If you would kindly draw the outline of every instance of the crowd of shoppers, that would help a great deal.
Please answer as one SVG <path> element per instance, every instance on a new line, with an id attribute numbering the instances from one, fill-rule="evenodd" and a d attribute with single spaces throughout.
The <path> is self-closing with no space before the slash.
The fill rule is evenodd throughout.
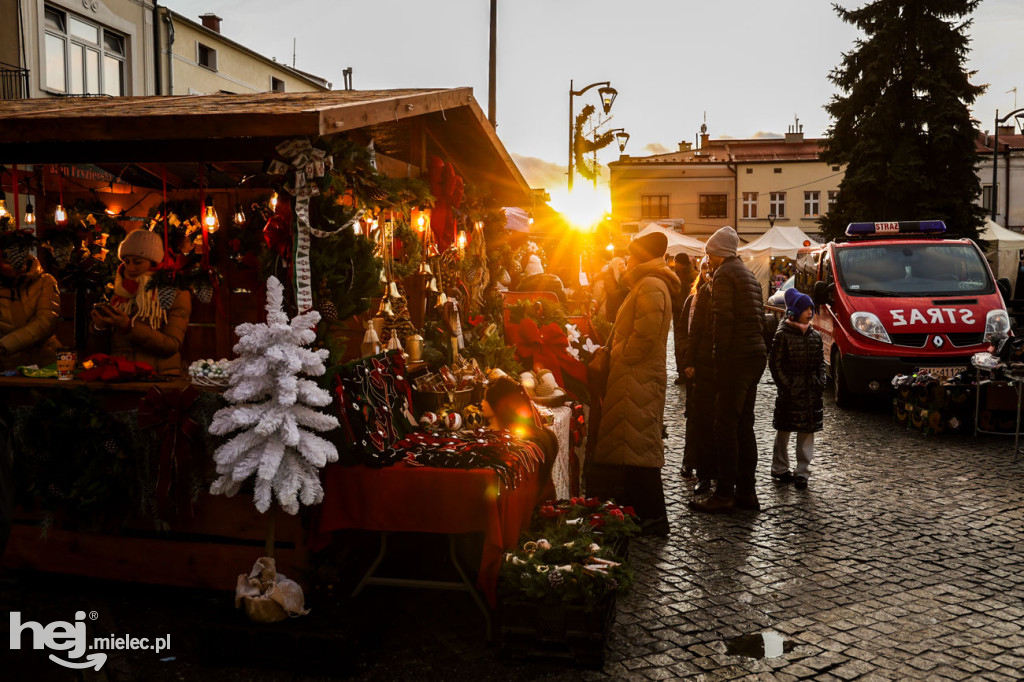
<path id="1" fill-rule="evenodd" d="M 814 433 L 822 429 L 825 374 L 821 336 L 810 326 L 815 307 L 808 296 L 792 288 L 786 295 L 786 314 L 775 329 L 767 327 L 761 285 L 738 255 L 739 237 L 732 227 L 722 227 L 709 238 L 697 268 L 684 254 L 665 262 L 666 237 L 654 232 L 631 242 L 628 260 L 610 266 L 602 283 L 602 314 L 614 323 L 608 341 L 611 362 L 596 445 L 586 473 L 587 493 L 633 506 L 637 510 L 644 534 L 666 535 L 669 531 L 661 472 L 664 463 L 663 416 L 667 378 L 667 340 L 670 327 L 674 330 L 677 383 L 685 384 L 685 441 L 681 474 L 685 485 L 693 487 L 688 507 L 699 513 L 729 513 L 738 509 L 760 510 L 755 486 L 759 450 L 754 431 L 757 387 L 767 366 L 777 388 L 773 424 L 777 431 L 770 470 L 773 482 L 807 489 L 813 455 Z M 796 433 L 796 468 L 791 469 L 788 443 Z M 625 297 L 620 306 L 608 305 L 612 290 Z"/>

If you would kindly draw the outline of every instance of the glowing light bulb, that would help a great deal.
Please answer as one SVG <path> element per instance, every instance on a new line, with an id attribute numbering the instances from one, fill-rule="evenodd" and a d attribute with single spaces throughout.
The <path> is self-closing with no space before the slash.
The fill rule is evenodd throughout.
<path id="1" fill-rule="evenodd" d="M 212 233 L 218 228 L 218 222 L 214 207 L 212 196 L 208 195 L 205 202 L 205 208 L 204 223 L 208 231 Z"/>
<path id="2" fill-rule="evenodd" d="M 24 222 L 28 225 L 32 225 L 36 223 L 36 217 L 34 211 L 34 207 L 31 201 L 27 204 L 25 213 Z"/>
<path id="3" fill-rule="evenodd" d="M 64 224 L 67 220 L 67 216 L 66 212 L 64 208 L 61 204 L 58 204 L 55 210 L 54 217 L 56 224 Z"/>
<path id="4" fill-rule="evenodd" d="M 269 204 L 272 209 L 276 209 L 278 202 L 278 195 L 276 191 L 273 191 L 269 199 Z"/>
<path id="5" fill-rule="evenodd" d="M 460 250 L 464 250 L 467 244 L 467 236 L 465 231 L 460 230 L 457 235 L 457 245 Z"/>
<path id="6" fill-rule="evenodd" d="M 4 216 L 8 215 L 8 211 L 6 207 L 6 200 L 0 197 L 0 218 L 4 217 Z"/>
<path id="7" fill-rule="evenodd" d="M 246 219 L 242 205 L 239 203 L 236 205 L 233 220 L 235 224 L 240 226 L 245 223 Z"/>
<path id="8" fill-rule="evenodd" d="M 417 219 L 417 228 L 419 232 L 424 232 L 426 223 L 424 215 L 421 213 Z"/>

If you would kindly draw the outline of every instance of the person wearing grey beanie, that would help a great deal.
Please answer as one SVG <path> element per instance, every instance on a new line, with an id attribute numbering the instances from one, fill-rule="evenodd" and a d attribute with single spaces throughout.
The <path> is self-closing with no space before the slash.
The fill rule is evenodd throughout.
<path id="1" fill-rule="evenodd" d="M 733 257 L 737 256 L 739 239 L 735 230 L 730 226 L 724 226 L 714 233 L 707 241 L 705 245 L 705 253 L 710 256 L 721 257 Z"/>
<path id="2" fill-rule="evenodd" d="M 767 350 L 763 326 L 764 320 L 762 289 L 756 278 L 737 255 L 738 237 L 734 229 L 727 226 L 720 229 L 707 240 L 705 250 L 714 272 L 711 288 L 711 334 L 712 366 L 715 388 L 714 427 L 718 456 L 718 484 L 712 494 L 692 500 L 689 505 L 693 510 L 709 513 L 729 513 L 737 509 L 760 510 L 755 488 L 755 474 L 758 452 L 754 428 L 754 414 L 757 385 L 767 364 Z"/>

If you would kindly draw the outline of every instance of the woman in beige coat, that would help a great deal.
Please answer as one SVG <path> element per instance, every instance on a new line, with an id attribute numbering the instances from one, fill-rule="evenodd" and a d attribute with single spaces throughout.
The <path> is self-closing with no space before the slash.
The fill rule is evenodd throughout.
<path id="1" fill-rule="evenodd" d="M 654 233 L 635 240 L 630 244 L 630 258 L 624 278 L 631 291 L 618 311 L 609 344 L 610 352 L 610 369 L 597 440 L 587 477 L 587 494 L 613 500 L 620 504 L 633 506 L 641 520 L 641 528 L 645 534 L 666 535 L 669 531 L 660 471 L 664 463 L 664 446 L 661 434 L 665 401 L 667 339 L 672 320 L 672 298 L 680 288 L 679 278 L 663 262 L 668 239 L 662 233 Z"/>
<path id="2" fill-rule="evenodd" d="M 183 342 L 191 311 L 191 298 L 187 291 L 177 290 L 171 302 L 162 302 L 156 289 L 149 285 L 153 272 L 163 260 L 164 255 L 162 239 L 158 234 L 145 229 L 137 229 L 129 234 L 121 243 L 118 254 L 122 262 L 115 277 L 114 294 L 109 304 L 100 305 L 91 312 L 93 333 L 90 337 L 90 351 L 107 353 L 150 365 L 160 376 L 176 376 L 182 373 L 180 349 Z"/>
<path id="3" fill-rule="evenodd" d="M 55 362 L 57 348 L 61 345 L 54 333 L 59 316 L 60 302 L 57 283 L 51 275 L 43 272 L 37 259 L 22 253 L 15 259 L 5 251 L 0 266 L 0 366 L 5 371 L 24 365 L 46 366 Z"/>

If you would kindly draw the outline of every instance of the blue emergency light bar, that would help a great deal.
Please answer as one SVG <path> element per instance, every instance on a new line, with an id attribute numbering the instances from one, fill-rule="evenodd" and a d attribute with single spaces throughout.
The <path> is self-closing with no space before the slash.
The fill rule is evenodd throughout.
<path id="1" fill-rule="evenodd" d="M 858 222 L 850 223 L 846 230 L 846 235 L 851 237 L 886 236 L 908 234 L 925 234 L 932 235 L 945 233 L 946 229 L 944 222 L 940 220 L 925 221 Z"/>

